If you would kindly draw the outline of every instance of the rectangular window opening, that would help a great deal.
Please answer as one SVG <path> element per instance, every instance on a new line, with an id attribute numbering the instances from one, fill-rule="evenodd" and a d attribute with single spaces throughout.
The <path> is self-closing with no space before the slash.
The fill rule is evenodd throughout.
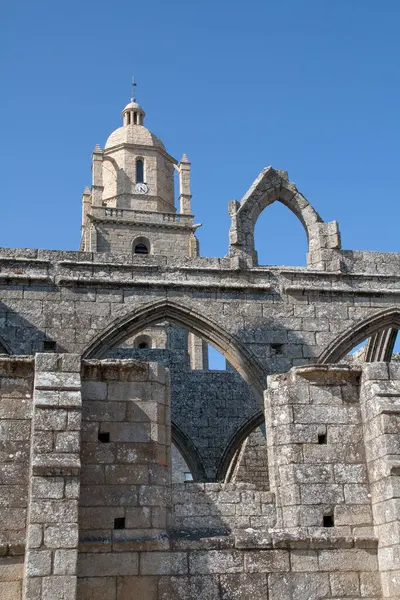
<path id="1" fill-rule="evenodd" d="M 110 441 L 110 433 L 108 432 L 98 432 L 98 440 L 102 443 L 109 443 Z"/>
<path id="2" fill-rule="evenodd" d="M 184 472 L 184 481 L 186 482 L 193 481 L 193 477 L 192 473 L 188 472 Z"/>
<path id="3" fill-rule="evenodd" d="M 334 527 L 334 518 L 332 514 L 328 514 L 330 515 L 324 515 L 323 518 L 323 527 Z"/>
<path id="4" fill-rule="evenodd" d="M 119 518 L 114 518 L 114 529 L 125 529 L 125 517 L 117 517 Z"/>
<path id="5" fill-rule="evenodd" d="M 323 445 L 327 444 L 327 434 L 325 433 L 320 433 L 322 434 L 318 434 L 318 444 Z"/>

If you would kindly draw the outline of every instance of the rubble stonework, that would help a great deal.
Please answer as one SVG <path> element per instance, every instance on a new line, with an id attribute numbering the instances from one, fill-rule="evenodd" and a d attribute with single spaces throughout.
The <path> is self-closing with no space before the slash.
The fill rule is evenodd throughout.
<path id="1" fill-rule="evenodd" d="M 0 600 L 284 600 L 394 600 L 400 598 L 400 365 L 390 361 L 400 321 L 400 254 L 342 250 L 337 222 L 325 223 L 283 171 L 265 168 L 240 202 L 229 202 L 231 221 L 228 254 L 222 258 L 200 258 L 191 206 L 190 163 L 185 154 L 178 163 L 144 124 L 144 110 L 134 100 L 123 110 L 123 123 L 93 155 L 93 183 L 83 194 L 82 240 L 79 252 L 0 248 Z M 259 214 L 276 200 L 281 202 L 298 217 L 308 236 L 307 268 L 259 266 L 254 246 L 254 227 Z M 209 370 L 207 344 L 213 345 L 227 360 L 226 371 Z M 179 213 L 174 204 L 173 171 L 179 173 Z M 347 353 L 367 338 L 366 347 L 353 358 Z M 181 471 L 172 475 L 173 455 Z"/>

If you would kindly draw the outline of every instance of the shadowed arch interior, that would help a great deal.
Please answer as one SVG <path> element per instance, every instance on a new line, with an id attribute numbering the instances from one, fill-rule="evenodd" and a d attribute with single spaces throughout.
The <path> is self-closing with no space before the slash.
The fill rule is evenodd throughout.
<path id="1" fill-rule="evenodd" d="M 349 351 L 360 343 L 366 338 L 370 338 L 367 357 L 367 362 L 371 362 L 379 360 L 389 361 L 391 357 L 398 329 L 400 329 L 400 309 L 397 307 L 391 307 L 381 311 L 377 312 L 349 328 L 334 339 L 321 354 L 318 360 L 319 363 L 334 363 L 339 361 L 346 356 Z"/>
<path id="2" fill-rule="evenodd" d="M 207 481 L 206 475 L 200 457 L 196 448 L 193 443 L 183 431 L 173 422 L 171 424 L 171 433 L 172 441 L 178 449 L 190 469 L 194 481 L 200 482 L 203 481 Z"/>
<path id="3" fill-rule="evenodd" d="M 109 350 L 128 338 L 133 336 L 147 327 L 160 321 L 165 320 L 186 328 L 197 336 L 216 347 L 239 373 L 250 387 L 262 406 L 263 400 L 263 392 L 266 386 L 266 372 L 256 357 L 234 336 L 226 331 L 208 317 L 181 304 L 177 304 L 168 300 L 163 300 L 148 304 L 125 316 L 118 318 L 96 337 L 84 351 L 83 358 L 104 358 Z"/>
<path id="4" fill-rule="evenodd" d="M 265 419 L 264 414 L 261 410 L 254 415 L 243 424 L 241 428 L 236 431 L 229 441 L 222 456 L 217 472 L 216 480 L 229 482 L 235 466 L 235 461 L 243 443 L 248 436 L 259 426 L 265 424 Z"/>

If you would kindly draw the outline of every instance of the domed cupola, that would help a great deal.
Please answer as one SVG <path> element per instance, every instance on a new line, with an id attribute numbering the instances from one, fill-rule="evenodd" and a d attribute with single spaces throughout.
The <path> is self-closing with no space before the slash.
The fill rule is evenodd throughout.
<path id="1" fill-rule="evenodd" d="M 122 111 L 123 123 L 124 126 L 133 126 L 138 125 L 140 126 L 144 124 L 145 113 L 138 103 L 135 102 L 134 98 L 132 98 L 131 101 Z"/>

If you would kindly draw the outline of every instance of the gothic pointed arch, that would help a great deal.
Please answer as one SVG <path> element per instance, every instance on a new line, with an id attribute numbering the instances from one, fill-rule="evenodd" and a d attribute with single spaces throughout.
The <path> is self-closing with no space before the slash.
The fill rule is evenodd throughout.
<path id="1" fill-rule="evenodd" d="M 83 353 L 83 358 L 104 358 L 109 350 L 128 338 L 133 336 L 146 328 L 163 320 L 169 321 L 185 328 L 212 345 L 224 355 L 230 363 L 240 374 L 252 390 L 261 405 L 263 401 L 263 392 L 266 386 L 266 372 L 256 357 L 242 343 L 237 336 L 231 334 L 209 317 L 181 303 L 178 304 L 168 299 L 162 299 L 145 305 L 122 317 L 117 318 L 104 330 L 92 340 Z"/>
<path id="2" fill-rule="evenodd" d="M 265 423 L 265 419 L 263 411 L 259 411 L 248 419 L 231 437 L 221 458 L 217 471 L 216 480 L 219 481 L 230 481 L 230 476 L 233 471 L 235 460 L 240 450 L 243 443 L 253 430 L 257 427 Z"/>
<path id="3" fill-rule="evenodd" d="M 324 364 L 337 362 L 344 358 L 349 351 L 367 338 L 369 338 L 366 361 L 371 362 L 379 360 L 384 361 L 390 360 L 392 354 L 397 331 L 400 327 L 400 307 L 394 306 L 377 312 L 360 321 L 347 329 L 335 338 L 320 355 L 318 362 Z"/>
<path id="4" fill-rule="evenodd" d="M 287 172 L 267 167 L 261 172 L 240 202 L 234 201 L 230 202 L 229 209 L 232 222 L 230 232 L 230 255 L 242 257 L 252 264 L 257 262 L 254 244 L 254 229 L 258 218 L 262 211 L 275 201 L 279 201 L 295 214 L 305 229 L 308 242 L 309 253 L 324 248 L 340 248 L 339 234 L 336 222 L 325 223 L 303 195 L 298 191 L 296 185 L 288 180 Z"/>
<path id="5" fill-rule="evenodd" d="M 175 422 L 171 422 L 171 435 L 172 441 L 178 449 L 183 457 L 191 472 L 193 477 L 193 480 L 199 482 L 207 480 L 201 459 L 196 447 L 190 439 Z"/>

